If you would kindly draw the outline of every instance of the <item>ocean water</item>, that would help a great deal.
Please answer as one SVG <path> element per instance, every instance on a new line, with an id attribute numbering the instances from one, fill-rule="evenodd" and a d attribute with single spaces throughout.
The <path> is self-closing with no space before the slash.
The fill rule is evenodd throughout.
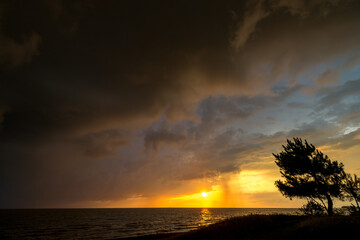
<path id="1" fill-rule="evenodd" d="M 227 218 L 252 214 L 296 214 L 296 209 L 274 208 L 166 208 L 135 208 L 131 209 L 7 209 L 0 210 L 0 239 L 115 239 L 159 233 L 180 232 L 194 229 L 214 223 Z"/>

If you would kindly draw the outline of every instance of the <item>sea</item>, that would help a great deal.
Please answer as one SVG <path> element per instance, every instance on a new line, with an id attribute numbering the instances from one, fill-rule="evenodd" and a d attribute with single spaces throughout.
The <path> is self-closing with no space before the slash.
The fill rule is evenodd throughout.
<path id="1" fill-rule="evenodd" d="M 104 209 L 0 209 L 0 239 L 117 239 L 163 233 L 182 232 L 191 230 L 217 222 L 228 218 L 253 214 L 296 214 L 297 209 L 293 208 L 117 208 L 113 209 L 108 208 Z"/>

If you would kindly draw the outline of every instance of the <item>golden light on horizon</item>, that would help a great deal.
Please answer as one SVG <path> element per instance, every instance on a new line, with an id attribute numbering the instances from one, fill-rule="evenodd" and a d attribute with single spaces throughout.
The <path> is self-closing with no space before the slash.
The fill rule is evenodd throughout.
<path id="1" fill-rule="evenodd" d="M 188 194 L 180 195 L 173 197 L 168 197 L 162 198 L 160 202 L 159 203 L 164 206 L 171 207 L 190 207 L 201 208 L 218 207 L 222 206 L 223 191 L 219 185 L 213 185 L 215 186 L 211 186 L 211 190 L 209 189 L 208 191 L 203 188 L 198 189 L 201 190 L 191 194 Z"/>
<path id="2" fill-rule="evenodd" d="M 110 207 L 152 207 L 201 208 L 246 207 L 276 207 L 279 205 L 270 205 L 267 203 L 267 199 L 271 199 L 272 193 L 276 193 L 276 190 L 273 184 L 278 177 L 273 171 L 248 168 L 249 169 L 244 169 L 239 173 L 223 175 L 220 183 L 218 184 L 210 186 L 204 186 L 202 181 L 192 181 L 192 186 L 199 186 L 184 194 L 181 188 L 174 194 L 150 197 L 140 195 L 118 201 L 96 202 L 95 206 Z M 259 199 L 262 195 L 264 200 Z"/>

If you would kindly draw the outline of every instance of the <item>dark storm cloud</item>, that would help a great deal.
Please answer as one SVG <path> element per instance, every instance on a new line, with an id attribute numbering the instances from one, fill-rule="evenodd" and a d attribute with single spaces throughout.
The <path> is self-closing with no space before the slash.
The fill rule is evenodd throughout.
<path id="1" fill-rule="evenodd" d="M 304 12 L 299 9 L 304 9 L 307 14 L 292 14 L 291 8 L 283 7 L 274 7 L 269 10 L 266 10 L 268 1 L 258 1 L 261 7 L 264 9 L 270 13 L 256 23 L 256 31 L 251 34 L 250 39 L 239 52 L 237 59 L 240 68 L 244 68 L 245 76 L 250 78 L 254 82 L 260 81 L 264 85 L 263 79 L 267 79 L 266 84 L 270 85 L 280 79 L 285 78 L 296 82 L 297 77 L 312 68 L 321 64 L 325 64 L 329 61 L 337 57 L 359 51 L 359 44 L 360 36 L 359 32 L 355 30 L 358 26 L 359 21 L 358 16 L 358 9 L 354 8 L 349 11 L 348 7 L 355 4 L 356 2 L 346 1 L 341 4 L 337 1 L 273 1 L 273 3 L 287 3 L 283 6 L 289 5 L 293 2 L 300 2 L 302 7 L 295 11 Z M 328 8 L 327 14 L 321 14 L 322 10 Z M 318 3 L 313 6 L 312 2 Z M 267 86 L 263 85 L 262 89 Z M 336 7 L 332 7 L 334 3 Z"/>
<path id="2" fill-rule="evenodd" d="M 127 134 L 121 131 L 117 130 L 107 130 L 107 131 L 91 133 L 82 136 L 77 139 L 73 144 L 77 144 L 79 149 L 83 149 L 85 154 L 91 157 L 99 158 L 110 157 L 116 155 L 118 148 L 128 143 L 128 138 Z"/>
<path id="3" fill-rule="evenodd" d="M 354 99 L 359 100 L 358 97 L 360 94 L 360 78 L 359 80 L 355 80 L 349 81 L 339 86 L 335 86 L 323 89 L 318 94 L 322 97 L 320 101 L 320 106 L 319 104 L 318 110 L 322 109 L 331 105 L 345 103 L 343 102 L 347 99 L 346 98 L 354 97 Z"/>
<path id="4" fill-rule="evenodd" d="M 333 7 L 339 5 L 340 0 L 331 0 L 333 1 L 325 0 L 303 1 L 280 0 L 276 1 L 257 0 L 259 1 L 247 1 L 247 11 L 243 15 L 241 21 L 239 22 L 232 41 L 232 45 L 238 50 L 243 47 L 252 36 L 256 30 L 256 26 L 262 22 L 265 19 L 272 16 L 276 12 L 281 11 L 289 13 L 294 16 L 297 16 L 301 18 L 306 18 L 310 15 L 316 13 L 319 17 L 323 17 L 329 14 L 333 9 Z"/>
<path id="5" fill-rule="evenodd" d="M 55 7 L 37 2 L 33 3 L 37 8 L 37 15 L 30 10 L 34 8 L 25 1 L 17 4 L 10 2 L 4 3 L 3 25 L 4 33 L 18 38 L 29 30 L 34 31 L 43 39 L 37 59 L 15 72 L 5 71 L 2 80 L 2 95 L 9 112 L 4 121 L 4 131 L 11 131 L 21 125 L 21 132 L 34 132 L 35 136 L 42 132 L 63 131 L 91 128 L 103 128 L 109 125 L 114 126 L 118 122 L 126 122 L 130 119 L 138 118 L 153 119 L 165 108 L 170 109 L 174 106 L 179 106 L 192 87 L 202 87 L 202 82 L 195 86 L 192 79 L 180 79 L 183 72 L 194 63 L 210 75 L 223 75 L 216 69 L 223 69 L 230 60 L 226 60 L 224 51 L 227 47 L 228 35 L 224 26 L 231 24 L 227 6 L 217 3 L 210 4 L 204 9 L 202 3 L 180 3 L 176 4 L 163 2 L 126 4 L 118 2 L 109 2 L 105 3 L 93 2 L 87 9 L 78 4 L 59 1 Z M 79 28 L 69 36 L 65 36 L 57 29 L 63 18 L 78 22 Z M 49 16 L 49 8 L 59 13 Z M 21 14 L 24 18 L 16 18 L 17 14 Z M 22 12 L 17 13 L 19 6 Z M 17 32 L 11 31 L 19 28 Z"/>
<path id="6" fill-rule="evenodd" d="M 31 61 L 34 56 L 38 55 L 38 49 L 41 39 L 39 35 L 34 33 L 27 38 L 26 38 L 20 42 L 17 42 L 12 39 L 5 37 L 0 35 L 0 45 L 2 46 L 0 50 L 0 64 L 8 64 L 12 67 L 16 67 L 23 64 Z"/>
<path id="7" fill-rule="evenodd" d="M 237 156 L 251 152 L 258 147 L 259 138 L 241 139 L 245 131 L 227 126 L 246 119 L 260 111 L 280 104 L 296 94 L 303 86 L 297 82 L 297 76 L 306 70 L 351 51 L 359 51 L 359 3 L 348 1 L 344 4 L 334 1 L 198 1 L 60 1 L 1 1 L 0 6 L 0 121 L 2 125 L 0 132 L 0 206 L 60 206 L 66 203 L 124 198 L 141 194 L 153 195 L 174 187 L 179 179 L 192 179 L 206 173 L 227 172 L 238 170 Z M 340 98 L 352 91 L 344 85 L 338 91 L 334 90 L 324 93 L 322 103 L 327 106 L 331 104 L 330 95 Z M 358 59 L 352 55 L 343 67 L 352 67 Z M 283 87 L 277 82 L 288 76 L 290 84 Z M 320 83 L 335 82 L 336 74 L 330 74 L 334 79 L 324 78 Z"/>
<path id="8" fill-rule="evenodd" d="M 161 126 L 160 128 L 156 128 L 152 127 L 145 131 L 144 144 L 145 148 L 147 148 L 147 149 L 151 147 L 156 151 L 160 143 L 166 144 L 177 143 L 181 142 L 186 139 L 185 138 L 183 131 L 183 130 L 178 127 L 178 131 L 177 129 L 169 129 L 169 127 L 165 126 Z M 168 125 L 165 121 L 162 125 Z"/>
<path id="9" fill-rule="evenodd" d="M 41 42 L 41 37 L 38 33 L 34 32 L 28 32 L 14 38 L 6 35 L 4 31 L 3 23 L 1 20 L 3 20 L 3 12 L 5 11 L 4 7 L 2 3 L 0 3 L 0 46 L 1 46 L 0 51 L 0 66 L 4 66 L 12 68 L 17 67 L 32 60 L 32 58 L 39 54 L 38 48 Z"/>

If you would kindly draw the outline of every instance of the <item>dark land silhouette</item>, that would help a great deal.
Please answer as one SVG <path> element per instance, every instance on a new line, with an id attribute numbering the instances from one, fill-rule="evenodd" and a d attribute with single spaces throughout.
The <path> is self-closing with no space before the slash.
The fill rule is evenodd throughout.
<path id="1" fill-rule="evenodd" d="M 250 215 L 248 216 L 236 217 L 196 230 L 184 233 L 176 233 L 152 235 L 140 237 L 126 238 L 129 240 L 138 240 L 143 239 L 150 240 L 165 239 L 169 240 L 172 239 L 176 240 L 187 239 L 224 239 L 228 240 L 237 239 L 336 239 L 353 238 L 358 236 L 358 230 L 360 226 L 360 216 L 322 216 L 324 217 L 304 216 L 276 215 Z"/>

